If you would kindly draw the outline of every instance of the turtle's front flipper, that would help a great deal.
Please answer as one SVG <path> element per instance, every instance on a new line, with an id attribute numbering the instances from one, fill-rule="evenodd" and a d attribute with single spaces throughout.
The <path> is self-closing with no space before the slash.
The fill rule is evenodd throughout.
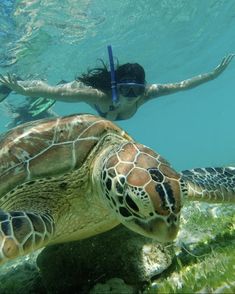
<path id="1" fill-rule="evenodd" d="M 54 224 L 53 220 L 51 216 L 47 214 L 41 214 L 30 212 L 17 211 L 5 212 L 0 209 L 0 265 L 6 261 L 31 252 L 32 251 L 40 248 L 46 245 L 50 239 L 54 232 Z"/>
<path id="2" fill-rule="evenodd" d="M 181 172 L 181 180 L 182 190 L 186 198 L 193 201 L 195 200 L 216 203 L 226 202 L 231 203 L 235 203 L 235 167 L 227 167 L 225 168 L 198 168 L 190 170 L 186 170 Z"/>

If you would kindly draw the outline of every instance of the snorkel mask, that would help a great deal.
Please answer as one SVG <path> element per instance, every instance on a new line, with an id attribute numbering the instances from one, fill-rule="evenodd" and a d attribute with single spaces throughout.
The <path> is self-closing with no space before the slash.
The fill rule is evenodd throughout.
<path id="1" fill-rule="evenodd" d="M 118 91 L 122 96 L 130 98 L 135 98 L 143 94 L 143 93 L 145 89 L 145 84 L 136 83 L 135 80 L 131 79 L 129 80 L 124 79 L 126 80 L 121 80 L 120 83 L 117 83 L 117 87 Z"/>
<path id="2" fill-rule="evenodd" d="M 107 47 L 108 51 L 110 68 L 111 78 L 111 79 L 112 101 L 114 106 L 117 106 L 119 103 L 118 92 L 123 96 L 129 98 L 135 98 L 139 96 L 144 93 L 145 88 L 145 84 L 136 83 L 134 79 L 130 78 L 124 78 L 118 83 L 117 84 L 115 73 L 112 49 L 111 45 L 110 45 L 108 46 Z"/>

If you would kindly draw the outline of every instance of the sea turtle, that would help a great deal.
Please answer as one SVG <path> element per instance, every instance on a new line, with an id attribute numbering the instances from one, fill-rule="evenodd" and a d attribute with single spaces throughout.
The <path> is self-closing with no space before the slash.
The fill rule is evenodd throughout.
<path id="1" fill-rule="evenodd" d="M 121 223 L 130 229 L 143 235 L 164 242 L 172 241 L 176 237 L 179 227 L 180 214 L 184 199 L 214 202 L 235 202 L 235 168 L 201 168 L 179 173 L 170 167 L 169 163 L 158 154 L 147 147 L 134 141 L 125 131 L 106 119 L 94 115 L 84 114 L 67 116 L 59 118 L 42 120 L 26 123 L 11 130 L 1 137 L 0 146 L 0 263 L 32 251 L 50 244 L 81 239 L 106 231 Z"/>

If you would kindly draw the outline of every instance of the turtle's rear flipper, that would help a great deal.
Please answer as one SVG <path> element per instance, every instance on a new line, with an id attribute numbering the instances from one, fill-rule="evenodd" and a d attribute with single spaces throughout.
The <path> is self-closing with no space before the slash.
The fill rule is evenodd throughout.
<path id="1" fill-rule="evenodd" d="M 184 195 L 187 199 L 192 201 L 196 200 L 201 201 L 216 203 L 226 202 L 231 203 L 235 203 L 235 167 L 227 167 L 225 168 L 198 168 L 190 170 L 186 170 L 181 172 L 181 180 L 182 190 Z"/>
<path id="2" fill-rule="evenodd" d="M 2 102 L 6 97 L 7 99 L 7 97 L 12 91 L 11 89 L 4 85 L 0 85 L 0 102 Z"/>
<path id="3" fill-rule="evenodd" d="M 24 255 L 36 249 L 38 249 L 46 245 L 50 239 L 53 234 L 54 228 L 54 223 L 52 217 L 47 214 L 41 214 L 30 212 L 17 211 L 5 212 L 0 209 L 0 264 L 3 263 L 9 259 L 12 259 L 19 256 Z"/>

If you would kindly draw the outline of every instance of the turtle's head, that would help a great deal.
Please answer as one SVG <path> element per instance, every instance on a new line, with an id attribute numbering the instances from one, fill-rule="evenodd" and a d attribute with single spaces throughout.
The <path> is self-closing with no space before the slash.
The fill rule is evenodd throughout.
<path id="1" fill-rule="evenodd" d="M 153 238 L 160 242 L 168 242 L 174 240 L 177 234 L 179 227 L 179 221 L 181 206 L 181 191 L 179 181 L 180 176 L 176 173 L 162 157 L 144 145 L 129 142 L 124 144 L 114 153 L 111 152 L 105 159 L 101 171 L 101 187 L 106 201 L 115 213 L 122 224 L 134 231 L 148 237 Z"/>

